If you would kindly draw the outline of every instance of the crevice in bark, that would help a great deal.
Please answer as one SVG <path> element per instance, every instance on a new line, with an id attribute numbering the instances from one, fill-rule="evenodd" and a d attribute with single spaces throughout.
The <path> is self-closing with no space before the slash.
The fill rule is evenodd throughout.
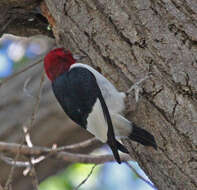
<path id="1" fill-rule="evenodd" d="M 178 164 L 171 159 L 168 155 L 168 153 L 167 155 L 165 151 L 163 151 L 160 147 L 160 149 L 162 152 L 170 162 L 174 165 L 179 169 L 180 173 L 183 173 L 191 182 L 196 188 L 197 186 L 197 184 L 193 178 L 186 173 L 186 171 L 184 171 L 181 167 L 180 168 Z"/>
<path id="2" fill-rule="evenodd" d="M 160 107 L 155 104 L 150 98 L 150 96 L 147 96 L 146 92 L 145 95 L 145 96 L 147 100 L 152 104 L 150 105 L 153 105 L 163 117 L 165 120 L 166 121 L 174 128 L 179 135 L 179 136 L 183 137 L 181 138 L 186 140 L 185 141 L 188 147 L 190 147 L 190 149 L 194 148 L 191 146 L 192 142 L 190 138 L 188 138 L 190 137 L 180 131 L 177 127 L 176 124 L 176 122 L 172 122 L 173 120 L 171 116 L 167 113 Z M 176 107 L 178 104 L 176 105 L 175 103 Z"/>

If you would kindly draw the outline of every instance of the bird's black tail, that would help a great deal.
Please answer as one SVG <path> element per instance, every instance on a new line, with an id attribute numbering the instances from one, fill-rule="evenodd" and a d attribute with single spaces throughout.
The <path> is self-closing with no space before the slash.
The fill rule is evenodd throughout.
<path id="1" fill-rule="evenodd" d="M 147 131 L 139 127 L 137 127 L 134 123 L 133 126 L 132 133 L 128 136 L 129 138 L 130 139 L 139 143 L 146 146 L 151 146 L 157 150 L 157 146 L 154 136 Z"/>

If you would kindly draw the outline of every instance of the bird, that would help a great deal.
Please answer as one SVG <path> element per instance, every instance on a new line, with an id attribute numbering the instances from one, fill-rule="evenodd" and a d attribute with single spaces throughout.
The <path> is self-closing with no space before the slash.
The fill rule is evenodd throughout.
<path id="1" fill-rule="evenodd" d="M 94 68 L 86 64 L 80 63 L 80 61 L 83 56 L 72 54 L 70 50 L 67 50 L 61 47 L 62 48 L 56 48 L 47 53 L 47 54 L 44 58 L 44 69 L 50 81 L 51 81 L 52 89 L 57 100 L 68 117 L 81 127 L 87 130 L 103 143 L 107 143 L 111 149 L 115 159 L 120 165 L 121 161 L 118 150 L 124 153 L 129 153 L 127 149 L 120 141 L 120 137 L 126 137 L 143 145 L 147 146 L 151 146 L 155 149 L 157 149 L 157 145 L 154 136 L 143 128 L 139 127 L 133 122 L 126 119 L 123 113 L 125 109 L 125 101 L 126 93 L 122 92 L 119 92 L 111 82 Z"/>

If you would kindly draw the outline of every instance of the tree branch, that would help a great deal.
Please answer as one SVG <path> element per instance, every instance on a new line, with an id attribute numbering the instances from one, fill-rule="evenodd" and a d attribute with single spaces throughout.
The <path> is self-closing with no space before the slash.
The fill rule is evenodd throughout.
<path id="1" fill-rule="evenodd" d="M 78 151 L 82 149 L 84 149 L 90 147 L 95 147 L 99 145 L 103 144 L 103 143 L 94 137 L 95 138 L 92 138 L 82 142 L 70 145 L 60 147 L 55 150 L 58 151 L 62 151 L 69 150 L 77 152 Z"/>
<path id="2" fill-rule="evenodd" d="M 28 128 L 26 128 L 26 133 L 30 133 L 28 132 L 31 131 L 34 125 L 34 123 L 36 115 L 38 112 L 40 102 L 41 94 L 42 89 L 44 80 L 45 78 L 44 72 L 43 72 L 40 80 L 40 84 L 39 87 L 38 92 L 34 106 L 34 107 L 31 117 L 30 124 Z M 15 168 L 15 165 L 12 165 L 7 181 L 6 180 L 5 190 L 7 190 L 9 186 L 11 183 L 13 176 Z M 18 159 L 20 155 L 20 149 L 23 144 L 25 140 L 25 136 L 22 136 L 20 139 L 20 145 L 17 150 L 17 153 L 14 160 L 16 162 Z M 31 165 L 31 162 L 30 163 Z M 35 170 L 34 171 L 35 173 Z"/>
<path id="3" fill-rule="evenodd" d="M 90 177 L 92 174 L 94 170 L 97 165 L 93 165 L 95 166 L 92 166 L 91 170 L 85 179 L 78 185 L 76 185 L 78 186 L 74 188 L 74 190 L 78 190 Z"/>
<path id="4" fill-rule="evenodd" d="M 38 156 L 50 154 L 50 156 L 60 159 L 67 162 L 74 163 L 79 162 L 86 163 L 90 163 L 101 164 L 110 161 L 114 161 L 113 155 L 105 154 L 107 155 L 98 155 L 100 156 L 94 155 L 90 155 L 78 154 L 66 152 L 59 152 L 53 149 L 44 147 L 39 147 L 33 146 L 35 147 L 29 147 L 25 145 L 16 144 L 14 143 L 10 143 L 0 142 L 0 151 L 3 152 L 7 152 L 17 154 L 18 149 L 20 154 L 21 155 Z M 131 160 L 131 159 L 128 155 L 122 154 L 121 156 L 121 160 L 124 161 Z M 21 166 L 22 168 L 23 165 L 20 161 L 19 166 Z M 25 167 L 28 167 L 26 166 L 28 165 L 24 164 Z M 76 145 L 72 147 L 75 147 L 76 149 Z M 64 149 L 66 149 L 65 146 Z M 19 148 L 20 146 L 20 150 Z"/>
<path id="5" fill-rule="evenodd" d="M 125 162 L 126 165 L 132 170 L 134 174 L 148 185 L 155 190 L 157 190 L 157 188 L 153 185 L 155 184 L 153 184 L 149 181 L 145 179 L 142 175 L 140 175 L 137 171 L 129 162 Z"/>
<path id="6" fill-rule="evenodd" d="M 42 154 L 44 155 L 52 151 L 58 152 L 61 151 L 66 150 L 70 150 L 75 151 L 83 148 L 87 148 L 98 141 L 96 138 L 91 138 L 93 139 L 89 139 L 82 142 L 71 145 L 63 146 L 56 149 L 54 149 L 43 147 L 34 146 L 33 149 L 29 149 L 31 148 L 25 145 L 22 145 L 20 149 L 20 150 L 23 154 L 24 155 L 28 155 L 32 156 L 33 155 L 37 156 Z M 9 143 L 0 141 L 0 152 L 9 152 L 15 154 L 17 153 L 17 150 L 20 145 L 15 143 Z"/>
<path id="7" fill-rule="evenodd" d="M 0 190 L 4 190 L 1 184 L 0 185 Z"/>
<path id="8" fill-rule="evenodd" d="M 15 73 L 12 75 L 1 81 L 0 82 L 0 87 L 7 83 L 9 81 L 13 79 L 19 75 L 32 68 L 38 64 L 40 64 L 43 59 L 44 58 L 40 58 L 38 61 L 28 66 L 23 69 L 22 69 L 16 73 Z"/>

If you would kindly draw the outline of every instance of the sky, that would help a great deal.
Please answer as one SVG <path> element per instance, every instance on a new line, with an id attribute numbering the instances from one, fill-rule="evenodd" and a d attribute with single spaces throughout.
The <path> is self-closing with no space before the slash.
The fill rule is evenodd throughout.
<path id="1" fill-rule="evenodd" d="M 28 64 L 28 60 L 40 55 L 44 52 L 45 52 L 47 48 L 46 45 L 47 45 L 46 41 L 43 40 L 45 39 L 37 39 L 28 41 L 27 38 L 23 38 L 15 37 L 13 35 L 9 35 L 7 34 L 0 38 L 0 78 L 4 78 L 9 76 L 14 72 L 14 68 L 15 68 L 17 64 L 23 63 L 25 59 Z"/>

